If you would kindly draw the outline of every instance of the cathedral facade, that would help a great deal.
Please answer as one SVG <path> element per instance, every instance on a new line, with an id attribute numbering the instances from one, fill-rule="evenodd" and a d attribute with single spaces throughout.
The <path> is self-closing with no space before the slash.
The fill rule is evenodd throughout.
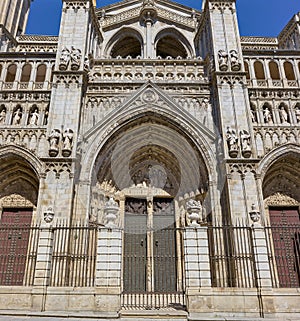
<path id="1" fill-rule="evenodd" d="M 66 316 L 76 316 L 112 320 L 213 320 L 299 320 L 300 270 L 300 22 L 300 13 L 295 14 L 277 38 L 240 36 L 238 25 L 235 0 L 204 0 L 201 11 L 167 0 L 128 0 L 96 9 L 95 0 L 63 0 L 59 36 L 28 35 L 24 33 L 32 0 L 2 0 L 0 6 L 0 300 L 0 312 Z"/>

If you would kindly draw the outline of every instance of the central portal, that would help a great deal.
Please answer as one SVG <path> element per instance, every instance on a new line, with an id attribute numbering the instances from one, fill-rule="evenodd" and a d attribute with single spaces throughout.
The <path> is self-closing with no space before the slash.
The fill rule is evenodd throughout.
<path id="1" fill-rule="evenodd" d="M 155 198 L 149 199 L 127 198 L 125 202 L 125 223 L 124 246 L 124 267 L 123 271 L 124 289 L 124 293 L 137 293 L 154 292 L 159 293 L 172 292 L 176 292 L 177 288 L 177 275 L 176 275 L 178 259 L 176 243 L 176 233 L 174 203 L 172 198 Z"/>

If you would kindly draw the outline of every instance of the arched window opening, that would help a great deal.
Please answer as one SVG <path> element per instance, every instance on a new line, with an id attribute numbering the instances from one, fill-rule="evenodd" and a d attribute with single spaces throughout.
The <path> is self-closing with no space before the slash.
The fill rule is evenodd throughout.
<path id="1" fill-rule="evenodd" d="M 12 65 L 8 65 L 10 66 L 8 67 L 5 81 L 9 83 L 11 83 L 15 81 L 16 73 L 17 69 L 17 65 L 15 64 L 10 64 Z"/>
<path id="2" fill-rule="evenodd" d="M 300 220 L 299 212 L 300 198 L 300 194 L 299 155 L 292 154 L 292 155 L 283 157 L 278 160 L 269 168 L 263 181 L 263 194 L 267 215 L 266 219 L 269 224 L 269 234 L 272 238 L 272 245 L 269 246 L 269 250 L 273 258 L 272 262 L 274 274 L 272 280 L 274 287 L 280 287 L 289 288 L 294 287 L 298 288 L 300 285 L 300 254 L 299 250 Z"/>
<path id="3" fill-rule="evenodd" d="M 270 75 L 272 80 L 279 80 L 280 78 L 279 68 L 277 63 L 273 61 L 272 60 L 269 64 Z"/>
<path id="4" fill-rule="evenodd" d="M 22 69 L 21 82 L 26 83 L 28 83 L 29 82 L 32 68 L 33 67 L 29 64 L 25 64 Z"/>
<path id="5" fill-rule="evenodd" d="M 284 66 L 285 74 L 287 80 L 295 80 L 295 75 L 294 71 L 293 66 L 290 62 L 284 62 Z"/>
<path id="6" fill-rule="evenodd" d="M 41 83 L 45 81 L 46 73 L 46 65 L 44 64 L 42 64 L 38 66 L 37 70 L 36 77 L 35 81 L 38 83 Z"/>
<path id="7" fill-rule="evenodd" d="M 156 55 L 161 57 L 164 59 L 168 57 L 176 58 L 178 57 L 187 58 L 188 55 L 186 50 L 182 43 L 179 40 L 172 36 L 169 35 L 162 38 L 157 42 L 156 49 Z"/>
<path id="8" fill-rule="evenodd" d="M 112 58 L 115 58 L 120 57 L 125 58 L 129 56 L 133 58 L 137 58 L 138 56 L 142 56 L 141 48 L 141 44 L 139 40 L 136 37 L 132 36 L 126 36 L 118 41 L 113 47 L 110 54 Z"/>
<path id="9" fill-rule="evenodd" d="M 244 62 L 245 69 L 246 75 L 246 79 L 250 79 L 250 77 L 249 66 L 247 62 Z"/>
<path id="10" fill-rule="evenodd" d="M 261 80 L 265 80 L 265 75 L 264 68 L 262 63 L 258 61 L 257 60 L 254 64 L 254 67 L 256 79 Z"/>

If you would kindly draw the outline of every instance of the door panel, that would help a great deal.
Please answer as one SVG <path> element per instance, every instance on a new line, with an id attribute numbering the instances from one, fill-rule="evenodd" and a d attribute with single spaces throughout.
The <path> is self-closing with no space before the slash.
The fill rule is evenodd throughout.
<path id="1" fill-rule="evenodd" d="M 275 207 L 269 209 L 273 240 L 279 283 L 281 287 L 300 287 L 300 255 L 299 251 L 300 245 L 300 221 L 298 208 L 286 207 Z"/>
<path id="2" fill-rule="evenodd" d="M 133 199 L 129 199 L 126 199 L 125 206 L 125 217 L 124 250 L 124 261 L 123 276 L 124 292 L 146 292 L 146 278 L 147 256 L 147 221 L 146 200 Z"/>
<path id="3" fill-rule="evenodd" d="M 0 285 L 22 285 L 25 271 L 27 253 L 30 231 L 29 227 L 30 227 L 32 216 L 32 210 L 24 209 L 4 209 L 1 217 L 0 228 Z"/>

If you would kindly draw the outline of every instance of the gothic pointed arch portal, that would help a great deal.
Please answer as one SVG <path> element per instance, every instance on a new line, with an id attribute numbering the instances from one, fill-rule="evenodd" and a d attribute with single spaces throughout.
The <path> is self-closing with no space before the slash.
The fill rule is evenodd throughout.
<path id="1" fill-rule="evenodd" d="M 92 197 L 93 211 L 91 219 L 105 224 L 105 218 L 102 211 L 105 200 L 112 195 L 119 201 L 120 207 L 119 225 L 124 228 L 123 271 L 123 285 L 124 295 L 131 293 L 182 293 L 183 288 L 182 283 L 181 238 L 179 228 L 184 224 L 185 218 L 183 204 L 187 198 L 195 198 L 203 202 L 208 191 L 208 172 L 203 158 L 191 141 L 175 126 L 165 118 L 149 112 L 134 118 L 114 134 L 99 153 L 94 166 L 94 180 L 92 190 Z"/>
<path id="2" fill-rule="evenodd" d="M 300 165 L 300 153 L 287 153 L 283 152 L 269 167 L 264 177 L 263 184 L 263 194 L 267 219 L 273 241 L 270 251 L 275 258 L 276 266 L 274 270 L 276 277 L 275 279 L 280 287 L 299 287 L 300 283 L 300 254 L 299 250 L 300 242 L 300 200 L 299 185 L 300 177 L 299 173 Z"/>

